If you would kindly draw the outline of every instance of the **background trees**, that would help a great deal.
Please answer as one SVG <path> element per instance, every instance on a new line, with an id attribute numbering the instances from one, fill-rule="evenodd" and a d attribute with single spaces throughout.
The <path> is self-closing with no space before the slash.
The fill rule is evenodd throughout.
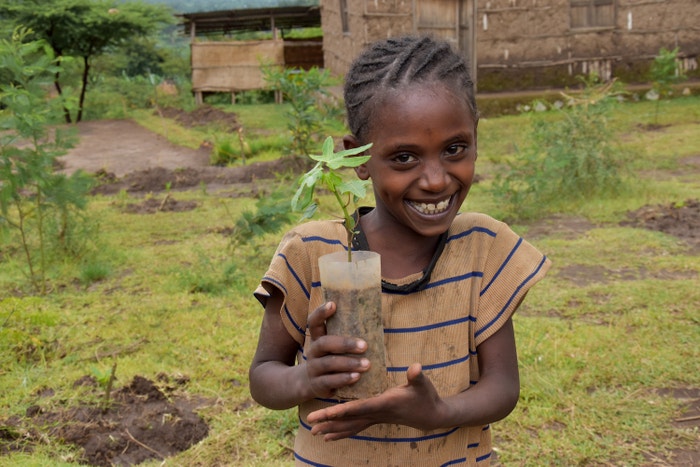
<path id="1" fill-rule="evenodd" d="M 71 109 L 66 105 L 63 109 L 64 117 L 67 123 L 77 122 L 82 119 L 86 93 L 89 82 L 92 60 L 97 56 L 140 38 L 157 35 L 164 27 L 176 23 L 173 14 L 167 7 L 134 2 L 119 2 L 111 0 L 0 0 L 0 15 L 10 21 L 16 26 L 23 26 L 31 30 L 35 39 L 43 39 L 52 49 L 59 62 L 66 56 L 72 56 L 82 60 L 82 69 L 76 117 L 71 116 Z M 64 84 L 59 70 L 54 74 L 54 85 L 59 95 L 63 94 Z"/>

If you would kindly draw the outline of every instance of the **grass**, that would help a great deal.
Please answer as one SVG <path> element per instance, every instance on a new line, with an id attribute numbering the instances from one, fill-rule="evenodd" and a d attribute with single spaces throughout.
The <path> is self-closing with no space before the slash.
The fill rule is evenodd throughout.
<path id="1" fill-rule="evenodd" d="M 625 103 L 613 117 L 623 147 L 634 155 L 630 161 L 635 183 L 616 200 L 589 200 L 562 208 L 563 218 L 580 217 L 591 223 L 592 229 L 577 235 L 555 230 L 531 240 L 553 259 L 554 267 L 548 278 L 532 290 L 515 319 L 522 383 L 521 401 L 513 414 L 495 426 L 497 453 L 504 465 L 637 465 L 678 448 L 693 449 L 698 432 L 673 428 L 670 422 L 681 413 L 680 401 L 659 394 L 659 388 L 700 388 L 699 349 L 700 264 L 677 239 L 660 233 L 619 226 L 627 211 L 649 204 L 669 203 L 700 197 L 698 174 L 681 170 L 679 159 L 700 154 L 700 97 L 662 101 L 661 129 L 641 130 L 654 119 L 654 103 Z M 254 199 L 231 199 L 197 190 L 171 194 L 179 200 L 196 200 L 200 206 L 192 211 L 145 215 L 124 213 L 123 204 L 140 200 L 124 195 L 94 197 L 89 214 L 101 224 L 100 254 L 95 263 L 61 270 L 53 275 L 54 293 L 44 297 L 23 294 L 24 279 L 10 249 L 0 251 L 0 414 L 21 417 L 31 405 L 50 408 L 82 397 L 72 382 L 96 369 L 105 372 L 117 360 L 117 387 L 129 383 L 134 376 L 188 375 L 188 393 L 207 398 L 209 402 L 200 412 L 210 425 L 209 437 L 166 463 L 172 465 L 227 465 L 260 466 L 291 465 L 295 411 L 272 412 L 250 403 L 247 370 L 255 348 L 262 310 L 251 294 L 282 234 L 261 238 L 255 248 L 230 251 L 223 231 L 233 225 L 238 214 L 254 205 Z M 499 208 L 486 189 L 499 166 L 525 139 L 527 115 L 485 119 L 480 124 L 478 170 L 485 178 L 474 186 L 465 208 L 498 215 Z M 0 466 L 77 465 L 78 451 L 49 438 L 32 452 L 0 456 Z M 285 124 L 279 106 L 234 107 L 251 134 L 284 130 Z M 167 123 L 167 134 L 188 146 L 207 134 L 179 128 Z M 139 122 L 150 121 L 154 129 L 166 124 L 157 117 L 138 115 Z M 515 224 L 514 228 L 527 236 L 532 224 Z M 566 274 L 577 267 L 587 276 Z M 52 396 L 41 396 L 46 388 L 54 389 Z"/>
<path id="2" fill-rule="evenodd" d="M 292 137 L 286 122 L 286 114 L 290 108 L 289 104 L 262 104 L 250 105 L 242 104 L 219 106 L 222 110 L 235 113 L 243 129 L 243 137 L 248 146 L 247 163 L 274 160 L 282 154 L 287 154 L 292 141 Z M 160 135 L 175 144 L 195 149 L 199 148 L 203 142 L 207 141 L 215 143 L 222 141 L 230 141 L 237 150 L 239 146 L 238 135 L 229 133 L 219 128 L 201 127 L 184 128 L 172 119 L 162 117 L 150 110 L 134 110 L 131 117 L 142 126 Z M 338 137 L 343 135 L 345 130 L 338 118 L 330 117 L 325 120 L 324 133 Z"/>

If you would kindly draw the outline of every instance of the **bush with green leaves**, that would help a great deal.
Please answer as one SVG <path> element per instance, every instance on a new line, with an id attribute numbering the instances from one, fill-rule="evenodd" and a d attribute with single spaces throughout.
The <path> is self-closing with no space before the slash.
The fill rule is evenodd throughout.
<path id="1" fill-rule="evenodd" d="M 257 255 L 257 245 L 255 241 L 265 235 L 279 232 L 293 221 L 293 214 L 291 205 L 289 201 L 293 193 L 293 187 L 289 184 L 282 184 L 269 193 L 263 193 L 257 199 L 254 210 L 244 210 L 237 219 L 230 237 L 231 247 L 234 251 L 243 245 L 250 244 Z"/>
<path id="2" fill-rule="evenodd" d="M 620 92 L 615 82 L 600 84 L 595 76 L 585 81 L 585 88 L 577 96 L 565 94 L 568 103 L 565 107 L 548 112 L 533 113 L 529 142 L 523 150 L 519 150 L 504 172 L 497 175 L 491 190 L 511 217 L 518 219 L 536 218 L 557 211 L 563 203 L 574 202 L 593 197 L 614 194 L 621 189 L 624 176 L 621 150 L 615 143 L 615 136 L 609 124 L 609 118 L 611 107 L 617 104 L 616 95 Z"/>
<path id="3" fill-rule="evenodd" d="M 286 115 L 290 118 L 287 125 L 292 137 L 292 150 L 294 154 L 308 156 L 312 146 L 318 142 L 318 133 L 323 129 L 325 114 L 332 112 L 326 108 L 333 106 L 322 98 L 328 95 L 326 89 L 330 84 L 330 75 L 328 70 L 320 70 L 315 67 L 308 70 L 304 70 L 293 68 L 282 69 L 274 67 L 262 66 L 265 79 L 272 88 L 282 93 L 283 98 L 292 107 Z"/>
<path id="4" fill-rule="evenodd" d="M 20 251 L 27 275 L 35 291 L 42 294 L 47 292 L 47 271 L 52 259 L 79 256 L 85 251 L 85 239 L 95 233 L 84 231 L 89 224 L 81 214 L 86 206 L 91 179 L 79 172 L 69 176 L 55 172 L 56 158 L 64 153 L 72 144 L 66 133 L 58 129 L 49 134 L 48 127 L 55 122 L 65 104 L 57 99 L 47 99 L 46 88 L 60 69 L 50 47 L 43 41 L 27 41 L 28 29 L 17 29 L 10 40 L 0 40 L 0 66 L 11 79 L 0 84 L 0 231 L 4 232 L 2 248 L 12 252 Z"/>

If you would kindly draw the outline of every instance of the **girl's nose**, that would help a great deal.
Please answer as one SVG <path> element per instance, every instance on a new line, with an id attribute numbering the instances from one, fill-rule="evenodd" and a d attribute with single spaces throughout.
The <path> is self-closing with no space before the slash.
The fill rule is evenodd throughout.
<path id="1" fill-rule="evenodd" d="M 438 162 L 430 161 L 425 164 L 420 181 L 420 186 L 423 190 L 433 192 L 439 192 L 445 189 L 449 183 L 449 176 L 442 163 Z"/>

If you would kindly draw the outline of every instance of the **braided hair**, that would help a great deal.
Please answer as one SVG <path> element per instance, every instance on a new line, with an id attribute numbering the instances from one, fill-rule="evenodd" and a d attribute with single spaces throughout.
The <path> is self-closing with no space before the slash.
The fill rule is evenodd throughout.
<path id="1" fill-rule="evenodd" d="M 449 43 L 428 37 L 412 36 L 406 36 L 374 42 L 355 60 L 346 76 L 344 87 L 344 98 L 349 128 L 353 135 L 362 141 L 368 130 L 377 96 L 390 89 L 398 89 L 413 83 L 423 82 L 428 83 L 438 82 L 444 84 L 465 97 L 466 102 L 475 119 L 478 118 L 473 82 L 468 69 L 462 57 L 453 51 Z"/>

